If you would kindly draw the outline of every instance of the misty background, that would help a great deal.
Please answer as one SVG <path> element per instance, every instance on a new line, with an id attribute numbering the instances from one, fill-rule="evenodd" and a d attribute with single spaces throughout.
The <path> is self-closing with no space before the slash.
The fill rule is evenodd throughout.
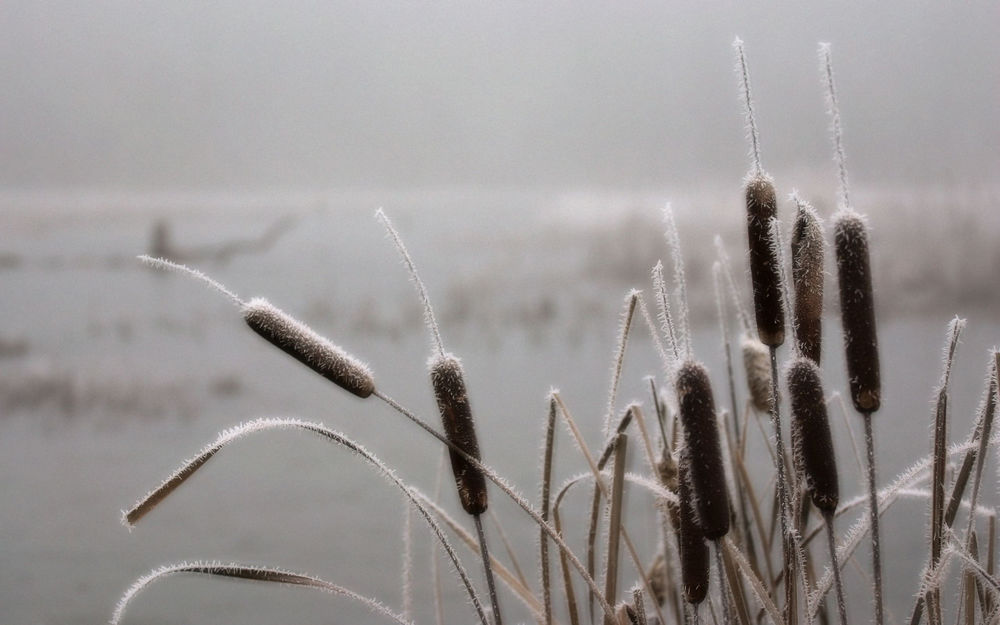
<path id="1" fill-rule="evenodd" d="M 696 354 L 717 377 L 725 370 L 711 277 L 714 234 L 722 236 L 746 295 L 741 180 L 749 165 L 731 43 L 738 34 L 746 43 L 765 166 L 774 176 L 780 199 L 796 188 L 828 219 L 836 207 L 836 177 L 816 51 L 819 40 L 832 43 L 854 202 L 869 218 L 883 362 L 880 469 L 886 481 L 928 450 L 927 426 L 946 322 L 957 313 L 970 319 L 953 377 L 953 440 L 964 438 L 979 400 L 986 348 L 1000 341 L 1000 185 L 1000 56 L 997 3 L 882 2 L 799 3 L 778 7 L 747 3 L 447 2 L 7 2 L 0 3 L 0 506 L 0 621 L 15 623 L 103 623 L 130 582 L 161 563 L 197 558 L 273 565 L 312 573 L 399 606 L 402 517 L 399 496 L 359 463 L 313 439 L 288 433 L 248 440 L 227 451 L 130 533 L 118 524 L 119 513 L 227 426 L 262 415 L 321 420 L 368 446 L 410 482 L 432 493 L 441 450 L 379 404 L 352 398 L 247 331 L 229 302 L 190 280 L 151 271 L 134 261 L 140 252 L 168 256 L 200 268 L 244 297 L 264 296 L 373 366 L 378 386 L 423 416 L 436 413 L 426 379 L 427 342 L 415 293 L 373 213 L 380 206 L 393 218 L 430 291 L 447 347 L 463 357 L 485 459 L 526 493 L 535 493 L 538 444 L 550 386 L 559 387 L 590 443 L 598 444 L 623 295 L 632 287 L 650 292 L 649 269 L 666 255 L 661 208 L 671 200 L 685 250 Z M 176 579 L 142 593 L 125 622 L 328 623 L 332 608 L 347 623 L 371 616 L 331 597 L 282 588 Z M 924 504 L 910 501 L 887 516 L 884 534 L 890 612 L 907 612 L 922 562 Z M 630 342 L 619 403 L 649 400 L 646 377 L 663 371 L 644 328 Z M 833 267 L 829 263 L 823 380 L 830 391 L 845 389 Z M 523 563 L 533 563 L 536 531 L 498 497 L 492 502 Z M 845 497 L 861 491 L 844 418 L 833 426 Z M 417 533 L 417 621 L 431 621 L 427 542 Z M 652 551 L 660 537 L 646 497 L 635 495 L 633 536 Z M 556 481 L 586 469 L 560 433 Z M 470 616 L 465 598 L 449 583 L 445 599 L 449 623 Z M 859 622 L 867 617 L 867 586 L 856 577 L 847 591 Z M 505 596 L 508 620 L 529 618 Z M 795 209 L 784 199 L 778 211 L 788 227 Z M 458 502 L 446 490 L 441 501 L 454 512 Z"/>
<path id="2" fill-rule="evenodd" d="M 1000 163 L 1000 126 L 994 120 L 1000 86 L 1000 51 L 993 38 L 1000 21 L 996 3 L 882 2 L 799 3 L 778 7 L 750 3 L 592 2 L 513 3 L 421 2 L 10 2 L 0 7 L 0 80 L 0 185 L 5 190 L 134 190 L 393 189 L 431 186 L 688 189 L 728 183 L 747 168 L 731 43 L 736 34 L 746 41 L 767 169 L 801 187 L 824 175 L 831 191 L 830 152 L 815 50 L 817 41 L 832 42 L 851 170 L 857 187 L 991 184 Z"/>

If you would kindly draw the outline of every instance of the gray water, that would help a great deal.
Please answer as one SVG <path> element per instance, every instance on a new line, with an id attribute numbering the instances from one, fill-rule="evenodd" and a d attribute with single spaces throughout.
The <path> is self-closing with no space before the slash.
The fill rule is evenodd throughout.
<path id="1" fill-rule="evenodd" d="M 0 608 L 4 623 L 103 623 L 130 582 L 160 564 L 196 559 L 272 565 L 314 574 L 400 608 L 403 506 L 399 492 L 347 452 L 306 434 L 283 432 L 254 436 L 232 446 L 130 532 L 117 520 L 124 509 L 227 427 L 258 416 L 293 416 L 323 422 L 367 446 L 409 482 L 432 493 L 441 452 L 435 442 L 377 401 L 354 399 L 252 335 L 227 300 L 189 280 L 150 272 L 130 259 L 147 248 L 151 228 L 161 213 L 151 206 L 143 210 L 9 211 L 4 216 L 0 368 Z M 532 500 L 537 496 L 540 444 L 549 388 L 558 387 L 593 447 L 599 442 L 622 297 L 629 286 L 646 287 L 645 269 L 632 270 L 635 255 L 648 267 L 666 250 L 638 247 L 618 258 L 605 235 L 628 215 L 566 221 L 551 200 L 509 195 L 492 197 L 466 212 L 462 196 L 436 207 L 397 198 L 394 215 L 438 307 L 447 347 L 463 357 L 485 459 Z M 273 223 L 275 214 L 293 214 L 294 224 L 271 248 L 198 265 L 244 297 L 264 295 L 372 365 L 380 389 L 436 422 L 424 366 L 428 350 L 412 288 L 372 215 L 372 202 L 331 202 L 272 208 L 166 212 L 176 245 L 192 249 L 229 239 L 252 237 Z M 930 397 L 939 372 L 945 324 L 955 311 L 925 308 L 888 315 L 881 323 L 884 405 L 875 422 L 882 484 L 929 451 Z M 365 611 L 341 599 L 305 590 L 177 577 L 154 586 L 135 600 L 125 621 L 131 623 L 319 623 L 373 620 Z M 909 611 L 924 555 L 925 503 L 900 502 L 883 521 L 888 608 L 899 621 Z M 967 311 L 970 322 L 953 380 L 952 441 L 964 439 L 981 392 L 987 349 L 1000 337 L 1000 321 L 990 303 Z M 662 374 L 647 334 L 639 325 L 627 354 L 618 408 L 635 399 L 650 405 L 645 376 Z M 726 406 L 722 356 L 713 310 L 694 295 L 695 351 L 713 373 L 719 405 Z M 490 500 L 533 583 L 535 529 L 496 491 Z M 432 622 L 428 533 L 415 521 L 416 621 Z M 645 493 L 630 494 L 629 528 L 645 554 L 657 546 L 657 525 Z M 844 499 L 862 491 L 843 418 L 833 418 Z M 844 389 L 836 317 L 826 323 L 826 390 Z M 562 430 L 557 444 L 556 483 L 587 468 Z M 468 622 L 474 617 L 456 582 L 445 577 L 448 622 Z M 862 576 L 852 572 L 848 593 L 858 619 L 866 618 L 869 595 Z M 706 226 L 685 230 L 681 233 L 693 259 L 712 243 Z M 502 601 L 510 623 L 531 616 L 506 592 Z M 693 293 L 709 287 L 696 259 L 688 271 Z M 475 582 L 482 577 L 476 559 L 462 547 L 460 552 Z M 570 543 L 578 546 L 584 523 L 570 514 Z M 452 511 L 459 509 L 446 481 L 441 501 Z M 639 441 L 633 436 L 632 466 L 642 469 Z M 764 488 L 767 462 L 758 452 L 755 461 Z M 506 560 L 498 534 L 491 532 L 493 550 Z M 995 488 L 990 466 L 986 490 L 992 499 Z M 864 547 L 857 562 L 868 571 Z M 891 278 L 876 284 L 891 293 Z M 635 576 L 625 565 L 625 587 Z M 848 415 L 858 435 L 861 421 Z"/>

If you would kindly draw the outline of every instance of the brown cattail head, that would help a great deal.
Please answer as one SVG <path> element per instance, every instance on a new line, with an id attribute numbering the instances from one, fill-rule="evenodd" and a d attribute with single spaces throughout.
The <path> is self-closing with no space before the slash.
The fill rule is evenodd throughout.
<path id="1" fill-rule="evenodd" d="M 683 428 L 690 483 L 700 528 L 707 539 L 714 540 L 721 538 L 728 532 L 730 519 L 728 497 L 714 402 L 708 374 L 704 366 L 691 360 L 680 365 L 676 375 L 676 395 L 678 400 L 680 420 Z"/>
<path id="2" fill-rule="evenodd" d="M 366 365 L 357 360 L 307 326 L 271 304 L 263 298 L 255 298 L 242 305 L 243 318 L 250 328 L 271 343 L 335 384 L 361 398 L 368 398 L 375 390 L 373 375 Z"/>
<path id="3" fill-rule="evenodd" d="M 462 368 L 460 361 L 453 355 L 447 353 L 441 356 L 434 356 L 428 363 L 433 390 L 442 419 L 446 438 L 476 460 L 481 458 Z M 478 469 L 453 450 L 449 450 L 452 468 L 462 507 L 468 514 L 477 515 L 486 511 L 488 503 L 485 477 Z"/>
<path id="4" fill-rule="evenodd" d="M 679 466 L 678 495 L 680 512 L 680 522 L 678 534 L 678 543 L 684 599 L 691 604 L 699 604 L 706 598 L 708 589 L 710 561 L 709 548 L 699 525 L 690 485 L 689 460 L 686 449 L 681 455 Z"/>
<path id="5" fill-rule="evenodd" d="M 770 347 L 780 346 L 784 340 L 784 314 L 778 261 L 771 242 L 770 229 L 770 220 L 776 217 L 777 204 L 774 187 L 770 178 L 762 174 L 751 176 L 746 185 L 746 201 L 748 232 L 749 260 L 757 329 L 759 337 L 764 344 Z"/>
<path id="6" fill-rule="evenodd" d="M 794 322 L 797 328 L 796 334 L 799 350 L 802 354 L 819 364 L 821 352 L 824 281 L 824 238 L 821 220 L 814 209 L 804 202 L 800 202 L 791 241 L 792 267 L 792 279 L 794 287 Z"/>
<path id="7" fill-rule="evenodd" d="M 769 349 L 757 339 L 744 335 L 741 346 L 746 379 L 751 402 L 755 409 L 763 413 L 769 412 L 772 404 L 771 400 L 772 384 Z"/>
<path id="8" fill-rule="evenodd" d="M 839 489 L 835 455 L 819 369 L 813 360 L 803 356 L 795 359 L 787 368 L 787 383 L 791 406 L 791 436 L 793 457 L 796 470 L 802 478 L 815 506 L 825 513 L 835 513 L 839 500 Z"/>
<path id="9" fill-rule="evenodd" d="M 860 215 L 852 210 L 840 210 L 835 217 L 834 226 L 835 253 L 838 272 L 841 310 L 846 352 L 846 361 L 851 395 L 855 407 L 860 413 L 869 414 L 877 411 L 880 405 L 880 371 L 869 254 L 867 227 Z"/>

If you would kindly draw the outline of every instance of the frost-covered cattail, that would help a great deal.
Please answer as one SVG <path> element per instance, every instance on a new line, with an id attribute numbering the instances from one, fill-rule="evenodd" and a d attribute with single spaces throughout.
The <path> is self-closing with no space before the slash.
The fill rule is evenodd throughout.
<path id="1" fill-rule="evenodd" d="M 791 240 L 792 280 L 794 288 L 794 320 L 799 351 L 819 365 L 821 353 L 824 280 L 824 235 L 821 221 L 815 210 L 807 203 L 792 195 L 798 209 Z"/>
<path id="2" fill-rule="evenodd" d="M 745 193 L 747 216 L 749 262 L 753 292 L 756 325 L 760 341 L 771 348 L 783 344 L 785 330 L 779 269 L 775 251 L 771 243 L 770 220 L 776 216 L 777 205 L 774 187 L 770 178 L 764 174 L 755 174 L 746 183 Z"/>
<path id="3" fill-rule="evenodd" d="M 695 501 L 698 521 L 704 535 L 708 540 L 716 540 L 728 533 L 730 518 L 728 497 L 715 407 L 708 372 L 702 364 L 691 361 L 681 364 L 676 375 L 676 393 L 688 460 L 689 481 Z"/>
<path id="4" fill-rule="evenodd" d="M 699 525 L 691 488 L 687 454 L 686 450 L 681 456 L 679 467 L 678 494 L 680 514 L 678 537 L 678 545 L 684 598 L 688 603 L 699 604 L 706 598 L 709 585 L 710 558 L 709 547 Z"/>
<path id="5" fill-rule="evenodd" d="M 243 317 L 248 326 L 272 344 L 321 375 L 346 390 L 361 398 L 369 397 L 375 390 L 374 378 L 368 367 L 299 321 L 262 298 L 253 298 L 242 306 Z"/>
<path id="6" fill-rule="evenodd" d="M 839 489 L 835 455 L 819 369 L 813 360 L 803 356 L 795 359 L 787 368 L 787 384 L 791 407 L 791 435 L 794 463 L 815 506 L 825 513 L 835 513 L 839 500 Z"/>
<path id="7" fill-rule="evenodd" d="M 850 391 L 855 408 L 863 414 L 870 414 L 878 410 L 880 405 L 880 370 L 870 264 L 867 227 L 861 216 L 852 210 L 843 208 L 834 216 L 834 235 L 836 260 L 838 271 L 840 299 Z"/>
<path id="8" fill-rule="evenodd" d="M 246 303 L 223 285 L 198 270 L 166 259 L 139 255 L 139 260 L 156 269 L 176 272 L 198 280 L 224 295 L 240 308 L 244 319 L 250 328 L 274 345 L 332 382 L 359 397 L 366 398 L 376 391 L 372 373 L 367 366 L 304 324 L 262 298 L 254 298 Z"/>
<path id="9" fill-rule="evenodd" d="M 457 358 L 447 353 L 442 356 L 435 356 L 429 362 L 430 376 L 435 397 L 442 419 L 446 438 L 476 460 L 480 460 L 480 452 L 461 364 Z M 449 450 L 452 468 L 462 507 L 469 514 L 478 515 L 486 511 L 488 503 L 485 477 L 479 470 L 453 450 Z"/>
<path id="10" fill-rule="evenodd" d="M 757 339 L 744 334 L 741 347 L 747 384 L 751 401 L 756 410 L 763 412 L 769 412 L 771 408 L 772 380 L 771 374 L 769 349 Z"/>

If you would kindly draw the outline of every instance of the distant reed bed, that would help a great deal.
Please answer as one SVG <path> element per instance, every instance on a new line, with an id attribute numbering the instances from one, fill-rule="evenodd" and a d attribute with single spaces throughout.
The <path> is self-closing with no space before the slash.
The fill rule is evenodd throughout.
<path id="1" fill-rule="evenodd" d="M 421 573 L 408 548 L 424 531 L 433 543 L 431 573 L 435 621 L 501 625 L 510 609 L 539 623 L 643 625 L 704 622 L 745 625 L 850 622 L 849 604 L 870 603 L 871 621 L 885 624 L 884 585 L 912 584 L 914 604 L 905 607 L 909 623 L 1000 623 L 1000 579 L 996 574 L 996 510 L 981 503 L 985 462 L 998 437 L 993 432 L 1000 352 L 990 351 L 984 393 L 974 428 L 960 444 L 948 441 L 950 375 L 964 322 L 956 318 L 946 329 L 943 373 L 938 389 L 910 389 L 933 397 L 931 453 L 891 480 L 878 478 L 875 414 L 883 408 L 878 334 L 877 271 L 872 267 L 867 220 L 851 202 L 842 126 L 830 48 L 821 44 L 819 54 L 839 190 L 830 224 L 798 193 L 783 190 L 765 170 L 745 46 L 737 39 L 734 49 L 751 165 L 742 185 L 746 249 L 732 255 L 717 237 L 710 284 L 688 283 L 681 237 L 669 203 L 663 211 L 664 259 L 651 267 L 649 290 L 630 290 L 624 297 L 600 442 L 586 441 L 565 397 L 555 389 L 538 409 L 544 424 L 538 496 L 529 498 L 490 468 L 487 457 L 523 451 L 495 449 L 477 434 L 473 397 L 460 358 L 447 350 L 431 299 L 400 234 L 382 209 L 376 213 L 416 290 L 429 338 L 428 385 L 438 408 L 440 426 L 388 395 L 393 375 L 379 376 L 353 355 L 261 297 L 245 300 L 199 271 L 163 258 L 141 257 L 153 269 L 175 271 L 204 282 L 231 300 L 254 333 L 364 403 L 382 402 L 447 450 L 457 499 L 468 520 L 454 516 L 439 494 L 427 495 L 361 444 L 322 424 L 296 419 L 257 418 L 227 430 L 124 512 L 123 523 L 133 527 L 225 448 L 252 434 L 299 429 L 345 450 L 380 473 L 408 502 L 400 563 L 402 604 L 397 608 L 317 576 L 253 564 L 198 562 L 165 565 L 138 579 L 121 598 L 110 622 L 119 623 L 140 591 L 164 577 L 183 573 L 320 589 L 370 608 L 373 622 L 414 622 L 413 577 Z M 882 516 L 903 495 L 927 501 L 926 567 L 914 580 L 882 579 Z M 712 292 L 726 370 L 710 372 L 693 350 L 688 288 Z M 830 418 L 839 411 L 854 434 L 840 395 L 849 396 L 864 432 L 864 484 L 847 484 L 840 476 Z M 630 343 L 650 340 L 662 368 L 650 381 L 647 401 L 620 405 L 619 390 Z M 509 499 L 537 532 L 534 563 L 519 560 L 490 504 L 490 495 Z M 647 498 L 660 541 L 653 550 L 636 541 L 625 493 Z M 825 288 L 837 290 L 842 346 L 822 345 Z M 831 390 L 824 382 L 823 355 L 839 347 L 845 354 L 847 388 Z M 767 486 L 750 476 L 763 464 L 747 457 L 750 438 L 767 451 Z M 870 579 L 870 594 L 845 597 L 844 574 Z M 463 591 L 467 605 L 445 609 L 441 588 L 451 582 Z M 552 484 L 556 460 L 583 471 L 561 484 Z M 556 438 L 561 432 L 573 442 L 572 458 L 556 458 Z M 440 579 L 433 555 L 439 549 L 450 564 L 453 580 Z M 583 512 L 565 503 L 571 491 L 590 496 Z M 505 547 L 501 555 L 488 547 L 486 520 Z M 642 473 L 627 471 L 629 451 L 642 458 Z M 460 557 L 456 543 L 469 547 L 477 572 Z M 869 545 L 870 561 L 855 557 L 862 544 Z M 841 487 L 860 496 L 843 498 Z M 411 525 L 411 511 L 424 527 Z M 834 266 L 825 267 L 829 247 Z"/>

